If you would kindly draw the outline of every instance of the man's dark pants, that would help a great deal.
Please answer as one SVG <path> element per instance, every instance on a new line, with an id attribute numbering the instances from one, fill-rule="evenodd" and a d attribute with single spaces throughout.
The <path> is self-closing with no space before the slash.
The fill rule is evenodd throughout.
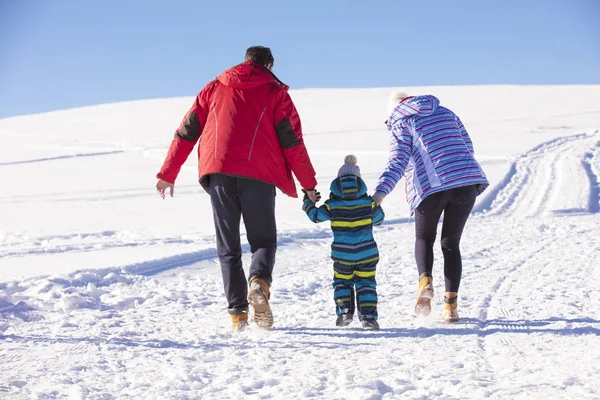
<path id="1" fill-rule="evenodd" d="M 248 311 L 248 285 L 242 263 L 242 251 L 240 237 L 240 221 L 243 217 L 247 237 L 252 253 L 249 280 L 256 276 L 271 285 L 277 245 L 277 236 L 275 216 L 275 186 L 258 180 L 219 174 L 210 175 L 209 190 L 213 211 L 218 256 L 220 262 L 225 293 L 228 303 L 228 310 L 232 315 Z"/>

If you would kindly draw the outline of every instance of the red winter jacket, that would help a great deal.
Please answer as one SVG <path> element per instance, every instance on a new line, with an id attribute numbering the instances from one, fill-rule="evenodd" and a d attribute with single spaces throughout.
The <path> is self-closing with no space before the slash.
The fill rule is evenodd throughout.
<path id="1" fill-rule="evenodd" d="M 280 81 L 266 68 L 251 62 L 245 62 L 227 70 L 206 86 L 198 95 L 176 132 L 165 161 L 157 177 L 173 184 L 181 168 L 198 140 L 199 170 L 199 182 L 208 191 L 209 174 L 219 173 L 256 179 L 273 184 L 291 197 L 297 197 L 296 187 L 291 172 L 295 175 L 304 189 L 313 189 L 316 185 L 315 173 L 303 141 L 300 118 L 287 91 L 288 87 Z"/>

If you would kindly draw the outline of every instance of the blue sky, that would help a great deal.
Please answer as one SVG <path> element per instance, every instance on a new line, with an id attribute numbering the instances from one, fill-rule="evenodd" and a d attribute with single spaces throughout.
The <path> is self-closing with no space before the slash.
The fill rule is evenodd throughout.
<path id="1" fill-rule="evenodd" d="M 275 58 L 275 73 L 292 88 L 317 88 L 497 84 L 600 84 L 600 0 L 488 0 L 374 1 L 310 0 L 294 2 L 281 0 L 242 1 L 114 0 L 93 1 L 67 0 L 0 0 L 0 118 L 81 106 L 128 100 L 195 95 L 206 83 L 226 68 L 243 60 L 245 49 L 253 44 L 272 47 Z"/>

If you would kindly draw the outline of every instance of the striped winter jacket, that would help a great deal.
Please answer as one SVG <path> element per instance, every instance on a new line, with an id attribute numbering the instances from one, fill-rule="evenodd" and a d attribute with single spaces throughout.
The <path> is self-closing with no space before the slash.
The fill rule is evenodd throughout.
<path id="1" fill-rule="evenodd" d="M 373 236 L 373 226 L 380 225 L 384 219 L 384 212 L 380 206 L 376 206 L 373 200 L 367 193 L 367 186 L 361 178 L 353 175 L 346 175 L 334 180 L 330 187 L 331 192 L 330 197 L 322 206 L 318 207 L 310 200 L 306 200 L 303 205 L 303 209 L 311 220 L 316 223 L 330 220 L 334 237 L 331 256 L 334 261 L 344 265 L 360 267 L 361 265 L 379 261 L 379 255 L 376 243 Z"/>
<path id="2" fill-rule="evenodd" d="M 387 122 L 388 130 L 392 133 L 389 159 L 386 169 L 380 177 L 376 191 L 385 195 L 390 193 L 401 178 L 405 175 L 407 200 L 412 214 L 422 200 L 433 193 L 464 186 L 477 185 L 479 195 L 490 185 L 484 173 L 474 156 L 473 144 L 465 128 L 459 118 L 450 110 L 439 105 L 439 100 L 433 95 L 407 97 L 392 112 Z"/>

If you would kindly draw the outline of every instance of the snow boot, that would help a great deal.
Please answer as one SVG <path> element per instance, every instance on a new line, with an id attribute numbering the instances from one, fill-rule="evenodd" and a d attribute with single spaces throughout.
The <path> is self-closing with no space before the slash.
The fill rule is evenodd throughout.
<path id="1" fill-rule="evenodd" d="M 336 321 L 336 326 L 340 327 L 344 327 L 347 326 L 352 323 L 353 318 L 353 314 L 349 313 L 344 313 L 339 315 L 338 314 Z"/>
<path id="2" fill-rule="evenodd" d="M 379 330 L 380 328 L 379 324 L 378 324 L 377 320 L 370 318 L 366 318 L 368 319 L 364 319 L 360 322 L 362 323 L 362 327 L 366 330 Z"/>
<path id="3" fill-rule="evenodd" d="M 444 308 L 442 318 L 444 322 L 455 322 L 459 321 L 459 317 L 457 309 L 457 297 L 448 298 L 444 297 Z"/>
<path id="4" fill-rule="evenodd" d="M 254 321 L 256 325 L 262 328 L 268 329 L 273 326 L 273 315 L 269 304 L 270 292 L 269 284 L 257 277 L 253 277 L 249 284 L 248 300 L 254 312 Z"/>
<path id="5" fill-rule="evenodd" d="M 245 330 L 249 328 L 248 318 L 248 314 L 247 310 L 237 314 L 230 314 L 231 319 L 232 323 L 232 327 L 234 332 L 240 332 Z"/>
<path id="6" fill-rule="evenodd" d="M 414 310 L 416 317 L 425 317 L 429 315 L 431 311 L 431 301 L 434 294 L 432 282 L 432 278 L 429 274 L 425 273 L 420 276 L 417 298 Z"/>

